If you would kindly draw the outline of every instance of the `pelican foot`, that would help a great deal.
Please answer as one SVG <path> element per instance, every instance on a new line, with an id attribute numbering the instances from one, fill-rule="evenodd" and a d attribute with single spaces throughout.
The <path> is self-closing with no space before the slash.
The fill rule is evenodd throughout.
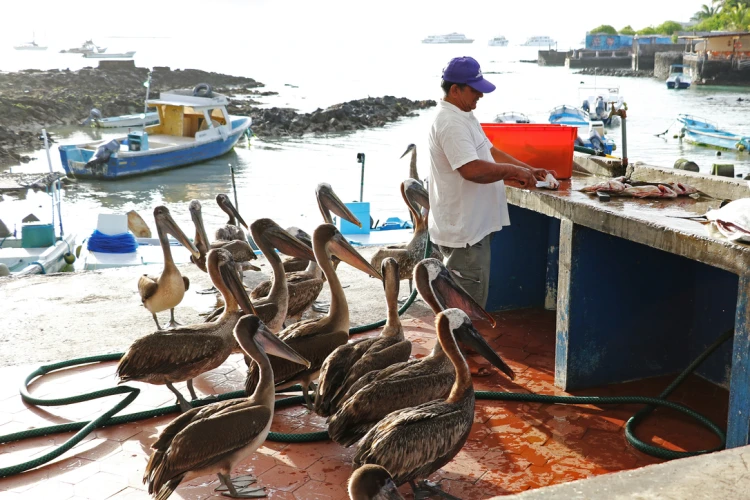
<path id="1" fill-rule="evenodd" d="M 330 307 L 330 303 L 329 302 L 321 301 L 315 301 L 312 305 L 312 310 L 316 312 L 323 313 L 328 313 Z"/>
<path id="2" fill-rule="evenodd" d="M 439 484 L 424 480 L 415 485 L 412 481 L 410 484 L 413 490 L 415 500 L 419 500 L 431 498 L 435 496 L 449 500 L 462 500 L 443 491 Z"/>
<path id="3" fill-rule="evenodd" d="M 218 291 L 215 286 L 211 286 L 213 287 L 201 290 L 197 290 L 196 293 L 204 295 L 211 294 L 218 292 Z"/>
<path id="4" fill-rule="evenodd" d="M 243 489 L 257 482 L 257 478 L 251 475 L 247 475 L 243 476 L 239 476 L 232 479 L 231 480 L 232 485 L 237 489 Z M 229 488 L 224 484 L 222 484 L 213 491 L 218 492 L 222 492 L 229 491 Z"/>
<path id="5" fill-rule="evenodd" d="M 167 329 L 173 329 L 184 325 L 175 321 L 170 321 L 167 325 Z"/>
<path id="6" fill-rule="evenodd" d="M 222 492 L 222 496 L 233 498 L 262 498 L 267 496 L 267 494 L 264 487 L 253 488 L 252 487 L 248 488 L 244 488 L 236 489 L 236 494 L 232 494 L 231 492 Z"/>

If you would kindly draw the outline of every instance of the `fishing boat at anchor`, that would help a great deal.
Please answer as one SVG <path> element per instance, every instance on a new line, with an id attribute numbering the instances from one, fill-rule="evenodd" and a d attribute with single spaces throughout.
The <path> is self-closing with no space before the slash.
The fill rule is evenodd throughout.
<path id="1" fill-rule="evenodd" d="M 567 105 L 563 105 L 552 108 L 548 119 L 549 123 L 554 124 L 576 127 L 579 131 L 579 135 L 576 139 L 576 145 L 585 147 L 600 151 L 606 154 L 611 154 L 616 148 L 614 141 L 606 136 L 604 130 L 604 123 L 600 120 L 592 119 L 590 113 L 583 109 Z"/>
<path id="2" fill-rule="evenodd" d="M 211 93 L 209 85 L 201 84 L 191 91 L 162 92 L 160 98 L 145 101 L 148 107 L 156 108 L 160 122 L 109 141 L 98 141 L 74 145 L 64 145 L 59 147 L 62 164 L 67 175 L 84 178 L 115 179 L 155 172 L 196 163 L 223 155 L 232 149 L 237 142 L 248 130 L 251 124 L 250 117 L 238 117 L 229 115 L 226 106 L 230 103 L 226 96 Z M 209 97 L 198 95 L 202 93 Z"/>
<path id="3" fill-rule="evenodd" d="M 681 134 L 686 142 L 701 146 L 704 146 L 727 150 L 746 151 L 750 148 L 750 136 L 742 136 L 719 128 L 718 125 L 705 119 L 686 114 L 679 114 L 677 120 L 682 126 Z"/>

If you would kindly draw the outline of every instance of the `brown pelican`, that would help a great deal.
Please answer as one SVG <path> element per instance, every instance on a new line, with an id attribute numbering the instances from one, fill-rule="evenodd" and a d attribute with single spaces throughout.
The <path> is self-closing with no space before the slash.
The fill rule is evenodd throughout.
<path id="1" fill-rule="evenodd" d="M 152 446 L 153 451 L 145 470 L 143 480 L 148 486 L 148 492 L 159 500 L 164 500 L 170 496 L 182 481 L 215 473 L 231 498 L 248 498 L 264 496 L 263 489 L 250 486 L 256 480 L 251 477 L 230 478 L 231 471 L 263 444 L 269 432 L 273 419 L 275 395 L 273 384 L 274 377 L 267 353 L 307 367 L 308 362 L 271 333 L 255 315 L 241 317 L 234 330 L 234 337 L 247 355 L 251 357 L 260 368 L 260 380 L 254 392 L 248 398 L 228 400 L 193 409 L 176 418 L 161 433 Z"/>
<path id="2" fill-rule="evenodd" d="M 382 280 L 380 274 L 354 249 L 332 224 L 321 224 L 313 233 L 313 248 L 316 260 L 327 278 L 331 293 L 331 303 L 328 314 L 321 318 L 306 320 L 290 326 L 278 335 L 281 339 L 311 362 L 311 366 L 306 370 L 285 362 L 273 362 L 276 387 L 283 389 L 298 383 L 302 383 L 304 400 L 310 410 L 312 406 L 308 392 L 310 384 L 318 377 L 318 373 L 325 358 L 338 347 L 348 341 L 350 324 L 348 306 L 343 289 L 331 262 L 331 254 L 335 254 L 339 259 L 372 276 Z M 253 365 L 248 372 L 245 389 L 248 394 L 255 388 L 258 380 L 257 366 Z"/>
<path id="3" fill-rule="evenodd" d="M 400 158 L 402 158 L 411 152 L 411 156 L 409 173 L 409 177 L 418 181 L 421 186 L 422 182 L 419 176 L 417 169 L 417 154 L 416 145 L 412 143 L 413 144 L 409 144 L 406 150 Z"/>
<path id="4" fill-rule="evenodd" d="M 216 201 L 219 206 L 229 217 L 227 224 L 223 227 L 216 230 L 215 235 L 215 240 L 227 241 L 238 240 L 247 241 L 245 233 L 237 223 L 238 222 L 247 229 L 249 227 L 229 199 L 229 197 L 223 194 L 216 195 Z"/>
<path id="5" fill-rule="evenodd" d="M 195 237 L 193 241 L 200 254 L 198 258 L 191 256 L 191 261 L 197 265 L 202 271 L 207 272 L 206 265 L 206 255 L 210 249 L 222 248 L 227 250 L 231 253 L 234 260 L 238 264 L 257 259 L 257 257 L 247 240 L 234 240 L 230 241 L 220 240 L 209 242 L 202 216 L 202 206 L 198 200 L 192 200 L 189 205 L 189 211 L 196 230 Z M 258 267 L 252 266 L 254 270 L 260 270 Z"/>
<path id="6" fill-rule="evenodd" d="M 186 380 L 192 399 L 197 399 L 192 383 L 193 378 L 205 372 L 220 366 L 237 347 L 232 332 L 236 323 L 242 315 L 254 312 L 252 305 L 236 272 L 234 261 L 228 251 L 221 249 L 209 250 L 207 262 L 209 274 L 213 283 L 221 293 L 226 305 L 224 312 L 216 322 L 191 325 L 167 331 L 158 331 L 137 339 L 128 349 L 119 362 L 116 373 L 122 382 L 133 380 L 158 385 L 165 384 L 177 397 L 182 411 L 188 411 L 192 406 L 172 384 Z"/>
<path id="7" fill-rule="evenodd" d="M 399 492 L 389 472 L 381 466 L 373 464 L 366 464 L 354 471 L 349 480 L 348 487 L 348 491 L 350 500 L 403 500 L 403 496 Z"/>
<path id="8" fill-rule="evenodd" d="M 406 246 L 394 245 L 379 249 L 371 259 L 371 264 L 375 267 L 379 267 L 383 259 L 387 257 L 392 257 L 398 261 L 400 274 L 399 280 L 408 279 L 411 293 L 412 288 L 412 275 L 414 267 L 419 261 L 423 259 L 428 235 L 427 214 L 422 215 L 421 206 L 429 211 L 429 195 L 419 182 L 412 179 L 406 179 L 401 185 L 402 196 L 410 212 L 415 224 L 413 237 Z M 442 255 L 434 246 L 430 257 L 442 259 Z"/>
<path id="9" fill-rule="evenodd" d="M 438 341 L 429 355 L 421 359 L 396 364 L 377 372 L 370 372 L 354 384 L 344 397 L 339 409 L 329 420 L 328 432 L 334 441 L 348 447 L 360 440 L 369 429 L 391 412 L 419 405 L 446 396 L 455 380 L 455 371 L 448 355 Z M 461 308 L 474 319 L 489 321 L 494 327 L 495 320 L 461 288 L 441 262 L 436 259 L 425 259 L 417 265 L 414 272 L 417 289 L 425 302 L 437 313 L 449 307 Z M 497 355 L 481 336 L 468 334 L 461 329 L 458 339 L 472 348 L 512 379 L 515 374 Z"/>
<path id="10" fill-rule="evenodd" d="M 390 471 L 397 486 L 409 481 L 415 493 L 427 489 L 431 494 L 434 490 L 423 482 L 418 488 L 413 482 L 420 478 L 426 478 L 452 460 L 461 449 L 469 436 L 474 418 L 475 396 L 469 368 L 456 342 L 457 338 L 467 338 L 481 339 L 481 335 L 473 326 L 468 316 L 461 309 L 450 308 L 437 314 L 435 323 L 438 341 L 455 370 L 455 379 L 446 398 L 433 400 L 419 405 L 390 413 L 366 433 L 353 459 L 354 470 L 366 464 L 377 464 Z M 500 358 L 491 350 L 497 364 L 504 364 Z"/>
<path id="11" fill-rule="evenodd" d="M 327 357 L 321 368 L 314 406 L 315 412 L 322 416 L 329 416 L 337 411 L 340 401 L 354 383 L 367 373 L 386 368 L 394 364 L 407 361 L 411 353 L 411 341 L 405 340 L 403 329 L 398 314 L 399 271 L 397 262 L 390 257 L 383 260 L 381 269 L 387 304 L 387 321 L 379 337 L 362 339 L 340 346 Z"/>
<path id="12" fill-rule="evenodd" d="M 321 183 L 316 188 L 315 195 L 324 223 L 332 224 L 333 220 L 331 214 L 332 213 L 362 228 L 361 222 L 351 212 L 335 193 L 329 183 Z M 300 271 L 308 269 L 309 271 L 308 261 L 302 261 L 299 259 L 288 259 L 283 262 L 286 272 Z M 263 283 L 257 287 L 260 293 L 261 287 Z"/>
<path id="13" fill-rule="evenodd" d="M 183 245 L 191 251 L 193 257 L 199 257 L 199 252 L 172 218 L 168 209 L 163 206 L 159 206 L 154 209 L 154 215 L 158 236 L 164 257 L 164 269 L 159 277 L 143 275 L 138 279 L 138 290 L 144 307 L 151 312 L 157 328 L 161 330 L 156 313 L 170 309 L 170 317 L 169 328 L 177 325 L 174 319 L 174 309 L 182 300 L 185 292 L 189 287 L 189 279 L 181 275 L 173 260 L 167 235 L 171 234 Z"/>

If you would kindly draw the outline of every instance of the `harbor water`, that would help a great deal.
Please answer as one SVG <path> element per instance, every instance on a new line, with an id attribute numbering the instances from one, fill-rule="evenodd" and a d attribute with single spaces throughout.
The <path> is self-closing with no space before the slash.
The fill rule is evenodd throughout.
<path id="1" fill-rule="evenodd" d="M 748 90 L 740 87 L 694 87 L 681 91 L 668 91 L 663 81 L 652 78 L 626 78 L 580 75 L 561 67 L 543 67 L 519 61 L 536 59 L 537 47 L 489 47 L 484 39 L 468 45 L 426 45 L 417 39 L 359 40 L 349 45 L 325 37 L 312 46 L 283 40 L 272 50 L 259 47 L 222 58 L 210 51 L 180 43 L 173 38 L 96 40 L 113 51 L 136 50 L 135 63 L 140 67 L 193 68 L 255 78 L 280 95 L 259 98 L 265 106 L 289 107 L 304 113 L 354 99 L 387 95 L 417 99 L 441 99 L 440 72 L 451 57 L 470 54 L 480 62 L 486 78 L 497 85 L 497 90 L 481 99 L 475 112 L 480 121 L 492 121 L 496 114 L 508 111 L 525 112 L 533 122 L 545 123 L 551 108 L 563 104 L 579 106 L 587 94 L 578 87 L 618 88 L 628 107 L 628 156 L 631 161 L 669 167 L 680 157 L 697 162 L 703 172 L 709 172 L 713 163 L 733 163 L 737 174 L 750 173 L 750 154 L 724 151 L 719 158 L 714 150 L 683 143 L 669 135 L 655 137 L 674 124 L 678 113 L 688 113 L 717 122 L 720 127 L 739 134 L 750 134 Z M 115 182 L 83 181 L 64 190 L 62 215 L 66 231 L 75 231 L 84 238 L 96 227 L 97 214 L 138 211 L 153 228 L 152 209 L 161 203 L 169 207 L 176 221 L 192 233 L 187 206 L 193 198 L 203 202 L 204 217 L 210 233 L 227 219 L 212 200 L 219 192 L 233 196 L 229 164 L 234 167 L 239 210 L 248 222 L 260 217 L 272 217 L 283 226 L 295 225 L 311 231 L 320 221 L 313 189 L 320 182 L 329 182 L 344 201 L 359 201 L 361 166 L 357 161 L 357 153 L 365 153 L 364 200 L 370 202 L 374 221 L 393 216 L 409 219 L 398 188 L 408 174 L 408 158 L 398 159 L 410 143 L 417 144 L 419 175 L 428 177 L 427 137 L 434 107 L 380 128 L 340 134 L 308 135 L 300 138 L 242 141 L 230 154 L 193 166 Z M 51 45 L 47 52 L 24 52 L 0 48 L 0 70 L 68 68 L 75 70 L 97 63 L 77 55 L 61 54 Z M 30 193 L 20 197 L 6 195 L 0 205 L 0 217 L 11 230 L 30 212 L 44 221 L 50 218 L 49 198 L 45 193 Z M 54 169 L 61 169 L 57 145 L 121 136 L 125 130 L 105 131 L 77 127 L 51 128 L 57 142 L 50 151 Z M 46 172 L 48 167 L 44 151 L 36 151 L 32 162 L 10 168 L 14 172 Z M 606 130 L 618 145 L 617 155 L 621 154 L 620 127 Z"/>

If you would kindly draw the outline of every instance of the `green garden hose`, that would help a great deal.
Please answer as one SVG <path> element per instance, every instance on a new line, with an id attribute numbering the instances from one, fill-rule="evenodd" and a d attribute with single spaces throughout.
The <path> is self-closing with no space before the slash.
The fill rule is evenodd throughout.
<path id="1" fill-rule="evenodd" d="M 535 402 L 549 404 L 641 404 L 648 405 L 628 420 L 625 430 L 626 438 L 634 448 L 656 457 L 667 459 L 679 458 L 718 451 L 725 447 L 725 433 L 707 418 L 683 405 L 667 401 L 666 397 L 715 350 L 734 334 L 730 329 L 707 349 L 656 398 L 632 396 L 598 397 L 553 396 L 523 393 L 476 391 L 476 399 Z M 160 416 L 179 411 L 179 405 L 175 405 L 118 416 L 114 416 L 135 400 L 140 393 L 139 389 L 127 386 L 119 386 L 79 395 L 55 399 L 36 398 L 28 393 L 28 384 L 36 378 L 60 369 L 92 363 L 118 361 L 124 353 L 113 353 L 104 355 L 85 357 L 42 366 L 27 376 L 20 390 L 23 401 L 29 404 L 41 406 L 59 406 L 77 403 L 114 395 L 123 394 L 127 396 L 106 412 L 91 421 L 73 422 L 17 432 L 0 437 L 0 444 L 58 433 L 78 431 L 75 435 L 53 451 L 29 461 L 0 469 L 0 477 L 11 476 L 40 466 L 60 456 L 72 448 L 96 428 L 122 424 Z M 679 452 L 653 446 L 643 442 L 636 437 L 634 432 L 637 425 L 658 406 L 670 408 L 692 417 L 719 437 L 721 444 L 713 449 L 688 452 Z M 281 442 L 296 443 L 320 441 L 330 439 L 326 431 L 306 433 L 269 433 L 268 440 Z M 209 400 L 197 400 L 190 403 L 195 407 L 223 400 L 245 397 L 244 391 L 233 391 Z M 302 395 L 276 400 L 276 408 L 304 402 Z M 360 333 L 385 325 L 385 320 L 349 329 L 351 334 Z M 416 288 L 398 312 L 401 316 L 414 302 L 417 293 Z M 425 258 L 431 253 L 431 244 L 428 236 L 425 252 Z M 302 390 L 298 385 L 284 391 Z"/>

